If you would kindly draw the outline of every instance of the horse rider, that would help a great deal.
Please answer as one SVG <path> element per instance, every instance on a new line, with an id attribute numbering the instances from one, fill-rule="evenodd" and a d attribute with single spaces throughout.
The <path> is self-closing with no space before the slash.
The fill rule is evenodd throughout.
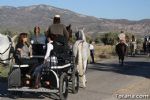
<path id="1" fill-rule="evenodd" d="M 119 42 L 116 46 L 116 53 L 118 54 L 119 60 L 119 64 L 120 62 L 122 66 L 123 65 L 124 57 L 125 56 L 127 51 L 127 47 L 126 42 L 125 35 L 121 30 L 121 34 L 119 34 L 118 38 L 119 36 Z"/>
<path id="2" fill-rule="evenodd" d="M 148 44 L 147 46 L 148 42 L 148 38 L 146 37 L 145 36 L 143 44 L 143 48 L 144 54 L 147 54 L 148 49 L 147 51 L 148 47 L 147 49 Z"/>
<path id="3" fill-rule="evenodd" d="M 137 47 L 136 43 L 136 39 L 134 35 L 132 35 L 131 44 L 132 42 L 133 48 L 133 55 L 135 55 L 135 51 Z"/>
<path id="4" fill-rule="evenodd" d="M 148 42 L 147 46 L 148 50 L 148 55 L 150 58 L 150 35 L 148 38 Z"/>

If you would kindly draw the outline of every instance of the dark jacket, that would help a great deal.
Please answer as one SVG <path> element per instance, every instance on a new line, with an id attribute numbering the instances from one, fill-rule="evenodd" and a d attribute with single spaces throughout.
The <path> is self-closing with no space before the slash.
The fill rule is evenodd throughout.
<path id="1" fill-rule="evenodd" d="M 61 24 L 52 24 L 48 29 L 47 34 L 52 34 L 57 36 L 58 35 L 64 36 L 68 41 L 69 38 L 69 34 L 67 30 L 66 29 L 65 25 Z"/>

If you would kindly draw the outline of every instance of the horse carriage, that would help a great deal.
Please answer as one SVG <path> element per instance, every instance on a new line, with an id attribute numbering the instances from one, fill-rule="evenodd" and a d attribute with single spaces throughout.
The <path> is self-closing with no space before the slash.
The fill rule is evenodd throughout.
<path id="1" fill-rule="evenodd" d="M 11 94 L 14 94 L 20 96 L 20 94 L 22 94 L 26 92 L 31 93 L 31 92 L 35 93 L 50 94 L 57 94 L 58 98 L 59 96 L 61 100 L 67 99 L 68 93 L 70 89 L 73 93 L 77 93 L 79 88 L 79 81 L 81 82 L 80 86 L 84 88 L 86 87 L 86 81 L 87 83 L 86 76 L 87 62 L 89 54 L 89 45 L 86 41 L 85 35 L 83 31 L 84 30 L 79 30 L 76 34 L 77 39 L 71 49 L 63 46 L 61 43 L 56 43 L 52 45 L 54 45 L 53 54 L 55 55 L 50 56 L 50 60 L 51 59 L 49 64 L 42 68 L 41 72 L 40 83 L 40 87 L 38 88 L 34 88 L 32 87 L 35 80 L 33 78 L 25 77 L 24 77 L 23 73 L 26 73 L 21 69 L 27 69 L 33 67 L 28 64 L 18 64 L 14 63 L 12 55 L 13 53 L 11 49 L 11 48 L 15 47 L 13 42 L 17 36 L 12 37 L 14 38 L 9 38 L 9 36 L 4 35 L 0 34 L 0 42 L 2 43 L 0 47 L 0 62 L 3 63 L 11 65 L 9 74 L 8 75 L 8 90 L 11 96 L 15 96 Z M 40 59 L 38 60 L 41 64 L 41 62 L 44 58 L 44 54 L 38 55 L 40 53 L 37 53 L 37 55 L 33 55 L 33 58 Z M 41 51 L 43 49 L 37 48 Z M 41 46 L 34 46 L 37 47 L 43 47 Z M 34 48 L 32 48 L 33 50 L 34 52 Z"/>
<path id="2" fill-rule="evenodd" d="M 77 93 L 79 88 L 79 76 L 75 62 L 75 56 L 74 58 L 72 47 L 71 49 L 64 46 L 60 43 L 54 43 L 54 47 L 53 52 L 54 55 L 50 56 L 50 63 L 45 65 L 43 63 L 44 67 L 43 66 L 41 70 L 40 81 L 40 87 L 36 88 L 33 88 L 33 85 L 35 81 L 34 79 L 25 77 L 26 76 L 22 75 L 22 69 L 32 67 L 27 64 L 25 65 L 17 64 L 13 64 L 10 71 L 8 78 L 8 91 L 12 94 L 21 94 L 25 92 L 33 92 L 38 93 L 36 92 L 43 93 L 54 93 L 58 95 L 61 100 L 66 100 L 68 95 L 69 89 L 71 89 L 72 93 Z M 44 59 L 44 55 L 33 55 L 33 58 L 42 59 Z M 39 48 L 38 48 L 38 49 L 42 50 Z M 40 61 L 39 59 L 38 61 Z"/>

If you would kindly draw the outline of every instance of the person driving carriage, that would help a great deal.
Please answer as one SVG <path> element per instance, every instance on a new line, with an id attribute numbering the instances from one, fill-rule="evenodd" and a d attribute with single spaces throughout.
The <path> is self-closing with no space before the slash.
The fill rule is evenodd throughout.
<path id="1" fill-rule="evenodd" d="M 68 53 L 69 49 L 70 49 L 68 41 L 69 41 L 69 34 L 64 24 L 62 24 L 60 19 L 60 15 L 55 15 L 53 20 L 53 24 L 49 26 L 48 30 L 47 31 L 47 35 L 51 35 L 50 36 L 53 41 L 54 50 L 52 51 L 55 51 L 57 57 L 63 60 L 58 62 L 61 62 L 58 64 L 62 64 L 66 62 L 64 62 L 65 58 L 67 58 L 69 56 Z"/>
<path id="2" fill-rule="evenodd" d="M 66 29 L 65 25 L 61 24 L 60 21 L 60 15 L 55 15 L 54 17 L 53 24 L 48 28 L 47 33 L 47 40 L 48 40 L 46 53 L 44 59 L 44 64 L 43 64 L 37 67 L 34 72 L 33 74 L 33 78 L 34 76 L 36 80 L 35 83 L 35 88 L 38 88 L 39 87 L 40 77 L 40 73 L 43 66 L 45 66 L 45 63 L 46 64 L 47 64 L 46 66 L 49 66 L 49 64 L 53 62 L 52 61 L 50 62 L 50 59 L 53 60 L 50 58 L 50 56 L 52 53 L 51 51 L 55 48 L 53 47 L 58 48 L 54 46 L 59 46 L 55 44 L 57 42 L 61 44 L 63 48 L 62 49 L 64 49 L 65 45 L 66 47 L 68 42 L 69 36 L 69 34 L 67 30 Z M 58 60 L 54 59 L 54 62 L 57 63 L 57 61 Z M 64 50 L 60 50 L 62 51 Z"/>
<path id="3" fill-rule="evenodd" d="M 55 41 L 59 42 L 63 44 L 67 44 L 67 43 L 69 39 L 69 34 L 64 24 L 61 24 L 60 15 L 55 15 L 53 20 L 53 24 L 49 26 L 48 31 L 47 29 L 47 34 L 50 34 L 52 39 Z"/>

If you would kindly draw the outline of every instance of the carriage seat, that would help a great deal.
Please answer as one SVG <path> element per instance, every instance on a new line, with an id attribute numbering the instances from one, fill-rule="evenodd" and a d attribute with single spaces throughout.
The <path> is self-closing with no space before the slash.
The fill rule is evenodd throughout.
<path id="1" fill-rule="evenodd" d="M 69 61 L 71 56 L 70 53 L 71 50 L 70 50 L 68 45 L 67 44 L 65 45 L 58 42 L 54 42 L 53 44 L 54 48 L 52 51 L 51 56 L 56 56 L 58 61 L 58 65 L 66 64 L 67 62 L 65 61 Z"/>
<path id="2" fill-rule="evenodd" d="M 30 66 L 26 64 L 22 65 L 18 65 L 16 64 L 12 66 L 15 68 L 20 68 L 18 67 L 23 68 L 28 67 Z"/>

